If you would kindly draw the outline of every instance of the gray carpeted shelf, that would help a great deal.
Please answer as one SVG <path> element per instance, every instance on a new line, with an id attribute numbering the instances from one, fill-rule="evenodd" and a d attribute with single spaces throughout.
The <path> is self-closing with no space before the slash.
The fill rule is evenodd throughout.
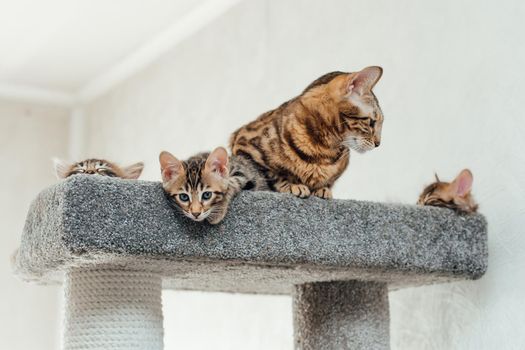
<path id="1" fill-rule="evenodd" d="M 460 279 L 475 279 L 483 275 L 487 266 L 486 222 L 481 215 L 460 216 L 447 209 L 343 200 L 299 199 L 291 196 L 267 192 L 246 192 L 237 197 L 223 223 L 215 226 L 204 223 L 195 223 L 170 209 L 159 183 L 124 180 L 90 176 L 75 176 L 42 192 L 34 202 L 29 213 L 17 262 L 18 271 L 28 277 L 45 283 L 55 281 L 66 268 L 86 263 L 115 262 L 129 263 L 129 258 L 142 260 L 161 270 L 166 288 L 285 294 L 291 293 L 293 284 L 316 281 L 357 279 L 389 282 L 394 288 Z"/>
<path id="2" fill-rule="evenodd" d="M 244 192 L 235 199 L 225 220 L 216 226 L 191 221 L 169 207 L 160 184 L 156 182 L 133 181 L 94 176 L 74 176 L 41 192 L 31 206 L 15 263 L 17 273 L 26 279 L 43 283 L 59 283 L 66 272 L 72 269 L 110 266 L 125 269 L 145 269 L 161 276 L 163 288 L 252 293 L 312 295 L 296 290 L 302 285 L 328 281 L 358 281 L 396 288 L 465 279 L 477 279 L 483 275 L 487 267 L 487 231 L 485 219 L 480 215 L 458 215 L 447 209 L 344 200 L 299 199 L 291 196 L 267 192 Z M 304 349 L 310 347 L 298 341 Z"/>

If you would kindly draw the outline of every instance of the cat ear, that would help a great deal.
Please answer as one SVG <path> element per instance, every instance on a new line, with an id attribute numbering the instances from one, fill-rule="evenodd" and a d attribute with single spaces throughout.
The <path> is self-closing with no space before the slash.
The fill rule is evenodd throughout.
<path id="1" fill-rule="evenodd" d="M 144 163 L 143 162 L 139 162 L 134 164 L 133 164 L 123 169 L 124 173 L 124 178 L 129 179 L 138 179 L 141 174 L 144 167 Z"/>
<path id="2" fill-rule="evenodd" d="M 161 173 L 163 182 L 168 182 L 182 173 L 183 169 L 182 163 L 175 157 L 170 153 L 166 151 L 162 151 L 159 156 L 159 160 L 161 167 Z"/>
<path id="3" fill-rule="evenodd" d="M 53 164 L 54 164 L 55 174 L 56 175 L 58 179 L 62 179 L 66 178 L 70 169 L 71 165 L 66 162 L 65 161 L 55 157 L 56 158 L 52 158 Z"/>
<path id="4" fill-rule="evenodd" d="M 208 157 L 205 166 L 207 170 L 218 173 L 222 177 L 227 177 L 229 173 L 228 166 L 228 154 L 225 148 L 221 147 L 217 147 Z"/>
<path id="5" fill-rule="evenodd" d="M 466 196 L 471 190 L 473 181 L 473 176 L 469 169 L 463 169 L 450 185 L 452 190 L 455 195 L 462 197 Z"/>
<path id="6" fill-rule="evenodd" d="M 352 78 L 348 83 L 347 88 L 347 93 L 357 93 L 358 95 L 362 95 L 367 92 L 370 92 L 377 82 L 381 77 L 383 71 L 381 67 L 377 66 L 372 66 L 363 69 L 359 72 L 355 73 Z"/>

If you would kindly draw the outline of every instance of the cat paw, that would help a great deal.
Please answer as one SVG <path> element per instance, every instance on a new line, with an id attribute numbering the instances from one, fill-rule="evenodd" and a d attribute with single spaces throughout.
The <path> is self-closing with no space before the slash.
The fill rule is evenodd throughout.
<path id="1" fill-rule="evenodd" d="M 278 183 L 276 187 L 277 191 L 283 193 L 290 193 L 298 197 L 303 198 L 309 197 L 311 193 L 309 189 L 306 185 L 298 184 L 291 184 L 285 181 L 281 181 L 283 182 Z"/>
<path id="2" fill-rule="evenodd" d="M 324 187 L 317 190 L 312 194 L 315 196 L 325 199 L 332 199 L 332 193 L 331 189 L 327 187 Z"/>
<path id="3" fill-rule="evenodd" d="M 223 215 L 222 217 L 220 217 L 208 218 L 207 220 L 210 224 L 215 225 L 221 222 L 224 217 Z"/>
<path id="4" fill-rule="evenodd" d="M 209 224 L 215 225 L 221 222 L 224 218 L 226 216 L 228 207 L 227 206 L 223 206 L 225 207 L 218 208 L 215 212 L 208 216 L 206 220 L 207 220 Z"/>
<path id="5" fill-rule="evenodd" d="M 303 198 L 309 197 L 311 193 L 309 188 L 305 185 L 299 184 L 290 184 L 290 193 L 298 197 Z"/>

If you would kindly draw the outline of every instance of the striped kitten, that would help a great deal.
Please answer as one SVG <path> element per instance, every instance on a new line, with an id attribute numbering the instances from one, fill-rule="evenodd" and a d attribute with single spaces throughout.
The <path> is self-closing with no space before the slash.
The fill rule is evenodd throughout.
<path id="1" fill-rule="evenodd" d="M 272 189 L 279 192 L 290 193 L 303 198 L 312 195 L 327 199 L 332 197 L 331 187 L 349 165 L 349 148 L 361 153 L 371 150 L 380 145 L 383 115 L 372 89 L 382 75 L 382 69 L 378 67 L 369 67 L 355 73 L 335 72 L 329 73 L 312 82 L 300 95 L 265 113 L 233 133 L 229 144 L 233 154 L 243 156 L 255 162 L 267 178 Z"/>
<path id="2" fill-rule="evenodd" d="M 462 213 L 472 213 L 477 211 L 478 207 L 471 194 L 471 190 L 473 181 L 473 176 L 469 169 L 463 169 L 460 173 L 451 183 L 440 181 L 436 174 L 436 181 L 425 188 L 419 198 L 418 203 L 420 205 L 443 207 L 452 209 Z"/>
<path id="3" fill-rule="evenodd" d="M 133 164 L 127 167 L 121 167 L 111 162 L 101 159 L 88 159 L 74 163 L 67 163 L 59 159 L 54 159 L 54 161 L 56 176 L 60 179 L 66 178 L 72 175 L 79 174 L 95 174 L 112 177 L 117 177 L 125 179 L 137 179 L 143 170 L 144 164 L 141 162 Z"/>
<path id="4" fill-rule="evenodd" d="M 207 220 L 210 224 L 217 224 L 223 219 L 227 212 L 229 204 L 233 197 L 242 190 L 263 190 L 267 189 L 266 181 L 258 172 L 252 163 L 246 159 L 234 156 L 229 157 L 225 148 L 220 147 L 209 153 L 202 153 L 194 156 L 185 161 L 180 161 L 167 151 L 162 152 L 159 157 L 163 186 L 172 207 L 180 209 L 184 215 L 195 221 Z"/>

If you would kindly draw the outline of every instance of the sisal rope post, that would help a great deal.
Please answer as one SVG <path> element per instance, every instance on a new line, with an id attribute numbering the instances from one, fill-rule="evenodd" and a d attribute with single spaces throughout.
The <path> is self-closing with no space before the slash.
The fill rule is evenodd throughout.
<path id="1" fill-rule="evenodd" d="M 63 350 L 107 350 L 111 349 L 142 350 L 163 350 L 163 323 L 161 293 L 161 278 L 159 274 L 148 271 L 127 270 L 115 267 L 76 267 L 69 270 L 66 275 L 65 282 L 65 326 L 63 338 Z"/>
<path id="2" fill-rule="evenodd" d="M 355 281 L 339 281 L 335 282 L 322 282 L 297 285 L 294 292 L 294 324 L 295 348 L 299 350 L 386 350 L 390 349 L 389 328 L 389 315 L 388 288 L 386 283 Z"/>

